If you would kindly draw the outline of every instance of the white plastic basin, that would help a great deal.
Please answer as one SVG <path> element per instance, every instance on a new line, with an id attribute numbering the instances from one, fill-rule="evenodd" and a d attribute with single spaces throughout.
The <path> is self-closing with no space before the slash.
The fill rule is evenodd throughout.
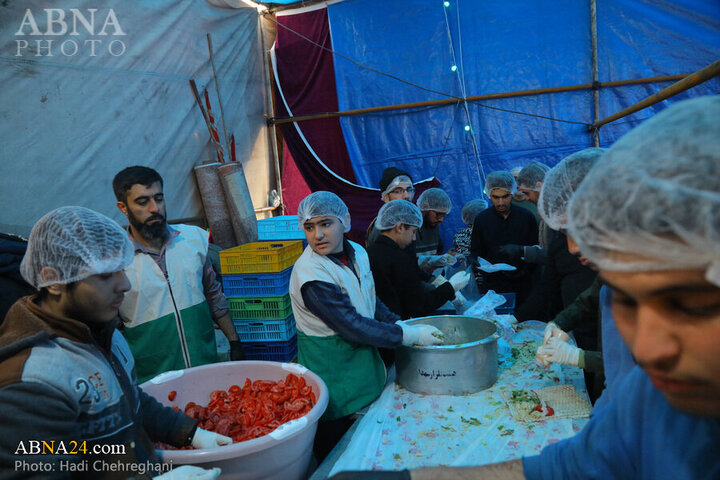
<path id="1" fill-rule="evenodd" d="M 284 380 L 289 373 L 305 378 L 306 383 L 312 387 L 317 403 L 304 417 L 285 423 L 269 434 L 258 438 L 212 449 L 192 450 L 165 450 L 159 452 L 163 461 L 178 465 L 190 464 L 205 468 L 218 467 L 222 469 L 221 479 L 264 480 L 300 480 L 305 478 L 312 454 L 312 447 L 318 421 L 327 407 L 329 397 L 327 387 L 320 377 L 299 364 L 264 361 L 239 361 L 218 363 L 177 371 L 165 372 L 142 384 L 141 388 L 166 406 L 176 405 L 182 409 L 191 401 L 204 406 L 208 405 L 210 393 L 215 390 L 226 390 L 232 385 L 243 385 L 246 378 L 275 381 Z M 174 390 L 178 394 L 172 402 L 168 400 L 168 394 Z"/>

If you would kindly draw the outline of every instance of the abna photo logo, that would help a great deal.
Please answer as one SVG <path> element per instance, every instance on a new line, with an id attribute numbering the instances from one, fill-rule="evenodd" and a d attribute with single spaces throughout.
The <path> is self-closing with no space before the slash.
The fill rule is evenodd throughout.
<path id="1" fill-rule="evenodd" d="M 122 56 L 126 50 L 126 46 L 122 39 L 116 38 L 126 36 L 113 9 L 101 12 L 97 9 L 91 8 L 84 11 L 75 8 L 67 9 L 48 8 L 35 15 L 31 9 L 26 10 L 21 23 L 14 35 L 28 38 L 16 39 L 16 51 L 15 56 L 22 56 L 31 55 L 37 57 L 44 57 L 63 56 L 70 57 L 78 55 L 96 56 L 104 48 L 111 56 Z M 81 40 L 77 37 L 88 35 L 92 37 Z M 46 26 L 44 30 L 38 24 Z"/>

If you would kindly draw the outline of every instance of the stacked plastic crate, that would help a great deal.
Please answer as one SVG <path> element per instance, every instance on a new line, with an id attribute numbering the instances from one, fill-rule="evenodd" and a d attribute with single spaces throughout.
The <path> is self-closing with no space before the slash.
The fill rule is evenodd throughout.
<path id="1" fill-rule="evenodd" d="M 223 287 L 228 300 L 230 314 L 247 359 L 282 361 L 291 361 L 297 357 L 297 342 L 296 329 L 289 294 L 289 283 L 293 265 L 303 250 L 302 242 L 298 240 L 298 233 L 304 237 L 297 225 L 297 216 L 291 230 L 289 220 L 283 216 L 258 221 L 259 241 L 224 250 L 220 254 Z"/>

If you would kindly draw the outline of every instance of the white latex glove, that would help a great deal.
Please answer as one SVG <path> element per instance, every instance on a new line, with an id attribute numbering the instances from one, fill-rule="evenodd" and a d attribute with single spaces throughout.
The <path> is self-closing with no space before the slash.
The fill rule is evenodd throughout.
<path id="1" fill-rule="evenodd" d="M 518 323 L 517 319 L 511 314 L 503 314 L 499 315 L 495 314 L 495 321 L 501 325 L 504 329 L 508 329 L 514 332 L 516 327 Z"/>
<path id="2" fill-rule="evenodd" d="M 451 302 L 455 308 L 458 314 L 461 314 L 466 309 L 467 305 L 467 300 L 461 292 L 458 290 L 455 294 L 455 298 Z"/>
<path id="3" fill-rule="evenodd" d="M 214 448 L 225 445 L 228 445 L 232 443 L 232 438 L 215 433 L 210 431 L 197 428 L 190 445 L 197 449 L 205 449 Z"/>
<path id="4" fill-rule="evenodd" d="M 543 344 L 547 344 L 550 338 L 558 338 L 564 341 L 568 341 L 570 338 L 568 334 L 558 327 L 556 323 L 552 321 L 549 321 L 544 331 Z"/>
<path id="5" fill-rule="evenodd" d="M 220 468 L 214 468 L 209 470 L 194 466 L 188 465 L 184 465 L 158 476 L 154 477 L 154 480 L 213 480 L 219 477 L 221 470 Z"/>
<path id="6" fill-rule="evenodd" d="M 542 366 L 546 367 L 553 363 L 557 363 L 574 366 L 579 366 L 580 348 L 573 346 L 561 339 L 556 337 L 551 337 L 547 343 L 540 346 L 536 353 L 536 359 Z"/>
<path id="7" fill-rule="evenodd" d="M 456 272 L 449 280 L 455 292 L 462 290 L 469 282 L 471 278 L 471 273 L 464 271 L 460 272 Z"/>
<path id="8" fill-rule="evenodd" d="M 442 343 L 442 339 L 443 335 L 441 331 L 434 326 L 422 324 L 410 325 L 402 321 L 399 321 L 395 323 L 402 328 L 403 337 L 402 340 L 402 345 L 407 346 L 420 345 L 418 346 L 436 345 Z M 435 335 L 439 336 L 440 338 L 436 337 Z"/>

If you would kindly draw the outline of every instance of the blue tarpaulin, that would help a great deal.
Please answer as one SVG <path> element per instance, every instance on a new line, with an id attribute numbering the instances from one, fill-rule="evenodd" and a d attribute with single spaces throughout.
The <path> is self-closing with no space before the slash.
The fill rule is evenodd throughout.
<path id="1" fill-rule="evenodd" d="M 565 0 L 550 2 L 524 1 L 520 2 L 488 1 L 347 0 L 327 6 L 333 50 L 355 61 L 335 56 L 335 73 L 340 111 L 525 90 L 592 84 L 590 3 Z M 570 153 L 592 145 L 593 95 L 591 88 L 575 91 L 522 96 L 465 103 L 461 100 L 448 105 L 343 117 L 341 123 L 357 183 L 376 188 L 382 169 L 394 164 L 412 173 L 415 178 L 437 176 L 451 196 L 455 209 L 446 222 L 446 237 L 461 228 L 459 210 L 465 202 L 481 196 L 485 174 L 536 160 L 552 166 Z M 606 82 L 691 73 L 720 58 L 720 3 L 699 0 L 665 1 L 607 0 L 597 1 L 597 13 L 599 82 Z M 672 84 L 666 81 L 599 89 L 599 118 L 606 117 Z M 720 92 L 720 81 L 716 78 L 683 94 L 600 129 L 600 146 L 608 146 L 631 128 L 678 99 Z"/>

